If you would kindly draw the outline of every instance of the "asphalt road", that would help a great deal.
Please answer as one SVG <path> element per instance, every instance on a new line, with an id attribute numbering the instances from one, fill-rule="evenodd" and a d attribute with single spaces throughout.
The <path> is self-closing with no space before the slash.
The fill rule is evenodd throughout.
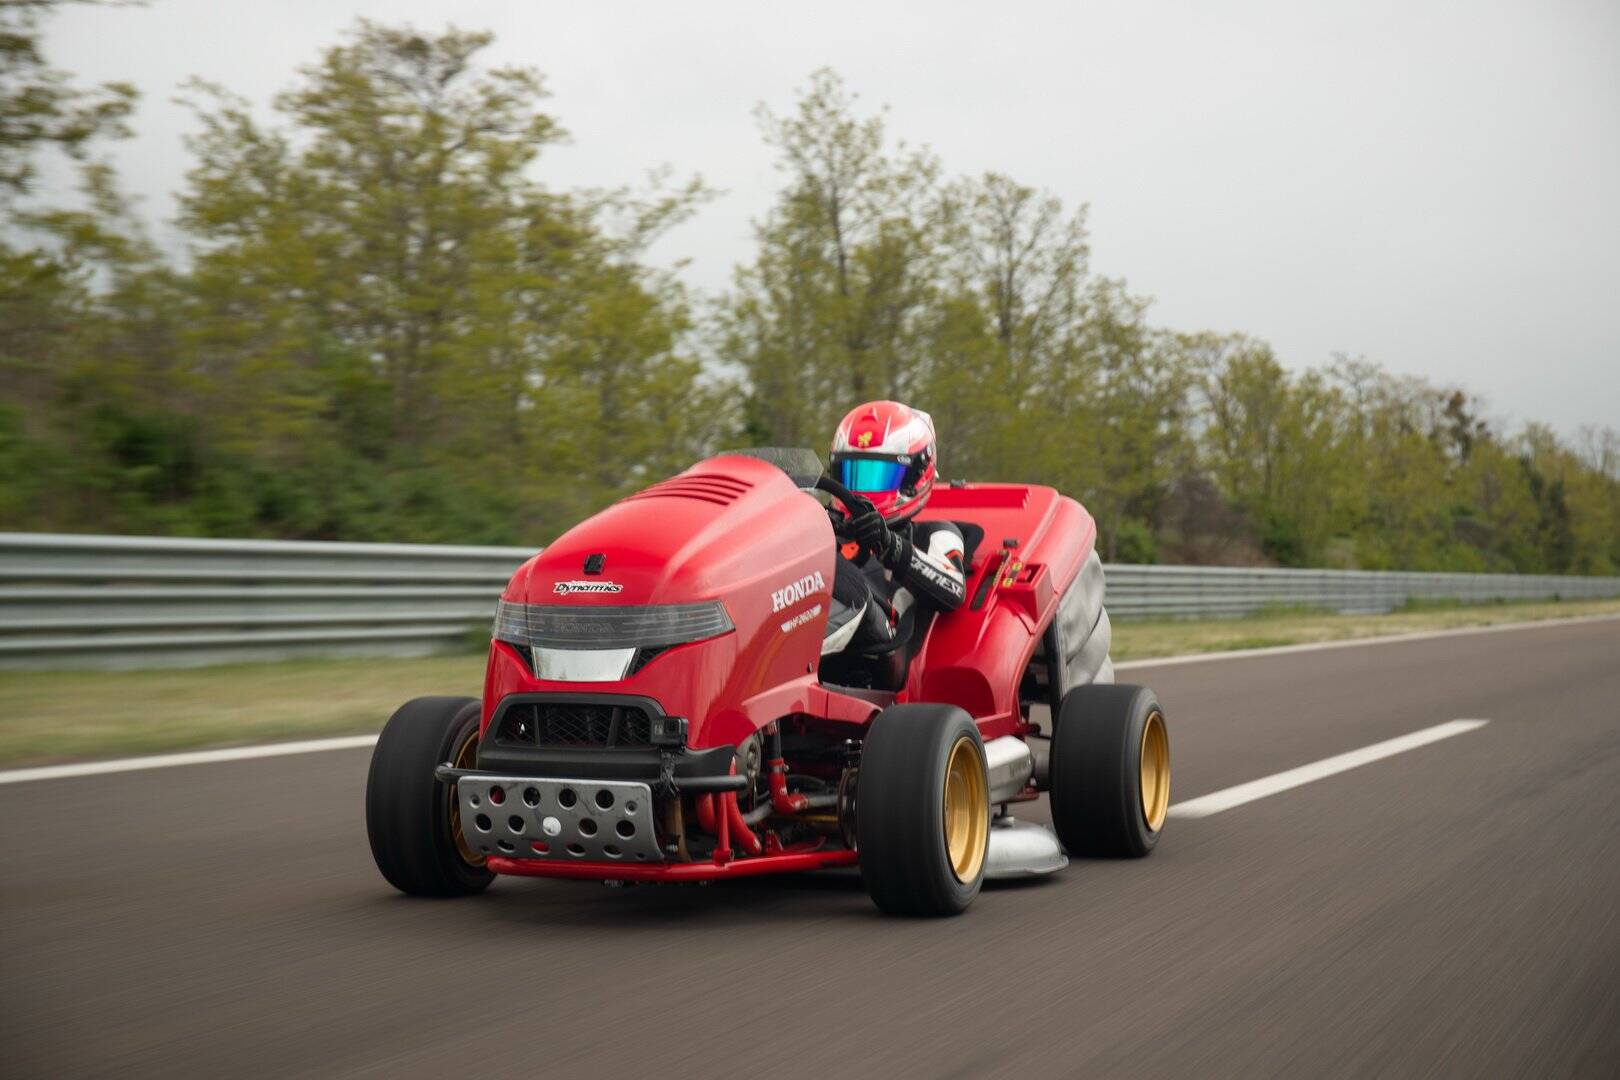
<path id="1" fill-rule="evenodd" d="M 1282 1075 L 1617 1076 L 1620 1063 L 1620 622 L 1597 623 L 1136 670 L 1124 677 L 1156 687 L 1170 715 L 1178 802 L 1455 718 L 1489 719 L 1481 729 L 1197 820 L 1172 820 L 1155 855 L 1137 862 L 1078 861 L 1050 880 L 987 889 L 962 919 L 902 922 L 880 916 L 848 873 L 707 886 L 610 890 L 594 884 L 503 880 L 475 900 L 425 903 L 396 896 L 373 870 L 362 827 L 365 750 L 0 786 L 0 1070 L 6 1075 L 442 1075 L 685 1076 Z"/>

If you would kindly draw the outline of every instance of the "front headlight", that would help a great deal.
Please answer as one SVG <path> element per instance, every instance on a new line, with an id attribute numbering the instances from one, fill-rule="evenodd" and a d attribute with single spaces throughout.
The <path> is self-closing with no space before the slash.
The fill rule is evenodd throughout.
<path id="1" fill-rule="evenodd" d="M 493 637 L 518 647 L 531 657 L 536 676 L 559 681 L 614 681 L 628 676 L 658 653 L 674 645 L 709 639 L 735 629 L 721 602 L 671 605 L 596 606 L 588 607 L 548 604 L 524 604 L 502 600 L 498 603 L 493 630 Z"/>

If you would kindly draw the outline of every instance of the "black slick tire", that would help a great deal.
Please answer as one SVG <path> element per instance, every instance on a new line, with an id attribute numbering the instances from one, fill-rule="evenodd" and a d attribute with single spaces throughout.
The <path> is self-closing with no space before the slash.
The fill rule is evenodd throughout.
<path id="1" fill-rule="evenodd" d="M 904 704 L 888 707 L 872 721 L 863 744 L 856 799 L 856 830 L 862 877 L 870 897 L 884 913 L 907 916 L 948 916 L 965 912 L 983 883 L 989 830 L 988 788 L 983 741 L 971 717 L 959 707 L 935 704 Z"/>
<path id="2" fill-rule="evenodd" d="M 1073 855 L 1104 857 L 1142 857 L 1151 852 L 1159 840 L 1169 799 L 1169 743 L 1163 713 L 1152 691 L 1138 685 L 1093 684 L 1074 688 L 1063 697 L 1051 742 L 1050 799 L 1054 827 L 1065 849 Z"/>
<path id="3" fill-rule="evenodd" d="M 481 707 L 476 699 L 453 697 L 423 697 L 403 704 L 385 725 L 372 755 L 366 793 L 366 829 L 377 868 L 391 885 L 407 895 L 429 897 L 465 896 L 482 891 L 494 878 L 480 858 L 472 858 L 458 844 L 454 824 L 457 812 L 452 806 L 453 786 L 442 783 L 434 774 L 435 767 L 447 761 L 470 767 L 477 742 Z"/>

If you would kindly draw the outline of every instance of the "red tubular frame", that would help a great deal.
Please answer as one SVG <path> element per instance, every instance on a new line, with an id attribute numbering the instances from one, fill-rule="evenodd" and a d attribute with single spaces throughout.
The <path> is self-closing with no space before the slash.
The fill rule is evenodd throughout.
<path id="1" fill-rule="evenodd" d="M 493 872 L 504 875 L 577 879 L 661 882 L 684 882 L 744 877 L 775 873 L 858 866 L 858 853 L 846 850 L 787 852 L 719 863 L 714 861 L 652 865 L 599 862 L 563 862 L 546 859 L 517 859 L 490 857 L 486 865 Z"/>
<path id="2" fill-rule="evenodd" d="M 784 759 L 778 756 L 768 763 L 770 797 L 775 812 L 783 816 L 799 813 L 808 808 L 809 798 L 801 793 L 790 793 L 787 787 L 787 767 Z"/>
<path id="3" fill-rule="evenodd" d="M 722 865 L 730 861 L 732 855 L 729 832 L 730 818 L 729 814 L 718 808 L 713 800 L 718 800 L 722 797 L 718 795 L 710 795 L 710 817 L 718 819 L 717 844 L 713 857 L 714 862 Z"/>
<path id="4" fill-rule="evenodd" d="M 732 834 L 740 840 L 740 845 L 745 853 L 751 856 L 756 856 L 762 853 L 763 847 L 759 838 L 748 825 L 741 813 L 735 792 L 727 792 L 722 797 L 725 808 L 725 818 L 729 823 Z"/>
<path id="5" fill-rule="evenodd" d="M 842 850 L 783 850 L 779 843 L 770 843 L 770 851 L 742 816 L 735 792 L 695 796 L 694 801 L 699 827 L 717 837 L 717 844 L 711 860 L 691 863 L 635 864 L 596 861 L 584 862 L 490 857 L 485 863 L 492 872 L 504 875 L 579 879 L 663 882 L 695 881 L 859 865 L 857 852 Z M 737 859 L 730 845 L 734 837 L 747 858 Z M 720 800 L 721 811 L 716 811 L 716 800 Z"/>
<path id="6" fill-rule="evenodd" d="M 763 848 L 762 843 L 743 817 L 734 792 L 728 792 L 721 795 L 702 795 L 695 798 L 696 813 L 700 827 L 718 838 L 714 858 L 717 863 L 725 863 L 733 857 L 731 842 L 734 837 L 744 853 L 751 856 L 761 855 Z M 715 799 L 721 800 L 723 811 L 716 814 Z"/>

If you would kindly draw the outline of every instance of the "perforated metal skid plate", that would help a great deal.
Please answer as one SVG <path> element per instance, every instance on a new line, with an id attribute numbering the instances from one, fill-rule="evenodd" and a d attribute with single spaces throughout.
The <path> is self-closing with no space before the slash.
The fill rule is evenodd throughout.
<path id="1" fill-rule="evenodd" d="M 640 782 L 481 776 L 460 779 L 457 785 L 463 835 L 476 853 L 507 857 L 558 861 L 650 863 L 664 861 L 657 844 L 650 786 Z"/>

